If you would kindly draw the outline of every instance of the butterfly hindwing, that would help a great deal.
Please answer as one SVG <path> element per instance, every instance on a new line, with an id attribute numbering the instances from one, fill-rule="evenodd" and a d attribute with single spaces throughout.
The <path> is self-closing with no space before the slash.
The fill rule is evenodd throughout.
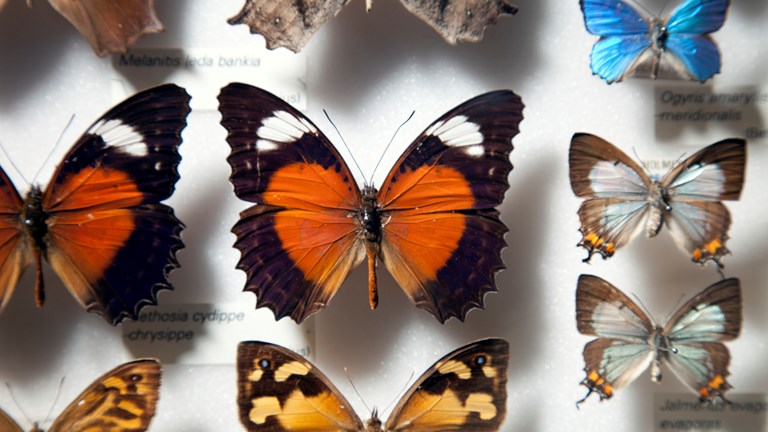
<path id="1" fill-rule="evenodd" d="M 238 346 L 238 406 L 241 423 L 249 432 L 284 431 L 362 431 L 364 426 L 347 401 L 330 381 L 311 363 L 291 351 L 277 345 L 261 342 L 241 342 Z"/>
<path id="2" fill-rule="evenodd" d="M 158 33 L 164 30 L 163 26 L 157 17 L 154 6 L 154 0 L 49 0 L 52 6 L 63 16 L 88 40 L 96 54 L 102 57 L 110 53 L 123 53 L 144 34 Z"/>
<path id="3" fill-rule="evenodd" d="M 245 24 L 249 26 L 251 33 L 263 35 L 268 49 L 284 47 L 294 52 L 299 52 L 321 26 L 341 12 L 342 8 L 348 4 L 351 0 L 332 0 L 328 1 L 312 0 L 293 1 L 289 0 L 245 0 L 245 4 L 239 13 L 228 20 L 230 25 Z M 406 8 L 431 26 L 450 44 L 461 42 L 476 42 L 482 39 L 485 28 L 496 23 L 499 16 L 517 13 L 517 7 L 504 0 L 451 0 L 438 2 L 426 0 L 400 0 Z M 373 0 L 365 0 L 366 8 L 370 10 Z"/>
<path id="4" fill-rule="evenodd" d="M 450 44 L 455 44 L 459 42 L 477 42 L 482 40 L 484 32 L 487 26 L 495 24 L 500 16 L 515 14 L 518 8 L 505 0 L 457 0 L 436 2 L 432 0 L 401 0 L 404 6 L 412 13 L 420 18 L 434 29 Z"/>
<path id="5" fill-rule="evenodd" d="M 381 426 L 374 409 L 374 416 L 364 424 L 352 410 L 349 403 L 318 369 L 305 359 L 282 347 L 264 342 L 242 342 L 238 347 L 238 405 L 242 424 L 250 432 L 309 431 L 379 431 Z M 498 431 L 506 413 L 506 388 L 509 353 L 509 343 L 500 339 L 487 339 L 468 344 L 447 355 L 432 366 L 415 382 L 393 411 L 383 430 L 436 431 L 468 430 L 479 431 Z"/>
<path id="6" fill-rule="evenodd" d="M 385 430 L 434 431 L 498 431 L 506 415 L 506 387 L 509 357 L 509 344 L 501 339 L 485 339 L 464 346 L 447 355 L 433 365 L 415 382 L 393 410 L 386 424 Z"/>
<path id="7" fill-rule="evenodd" d="M 495 290 L 494 274 L 502 268 L 501 249 L 506 246 L 503 237 L 508 228 L 500 221 L 496 207 L 500 205 L 509 186 L 507 177 L 512 168 L 509 155 L 513 148 L 511 140 L 518 133 L 523 106 L 520 98 L 511 91 L 496 91 L 479 96 L 460 105 L 442 116 L 424 131 L 401 156 L 384 182 L 379 193 L 379 200 L 387 225 L 383 228 L 381 254 L 383 262 L 416 305 L 430 312 L 442 322 L 453 316 L 463 320 L 468 310 L 481 305 L 484 293 Z"/>
<path id="8" fill-rule="evenodd" d="M 236 247 L 243 253 L 238 267 L 246 272 L 248 278 L 245 289 L 257 295 L 259 307 L 266 306 L 273 310 L 278 319 L 289 315 L 299 323 L 327 303 L 352 269 L 363 259 L 354 218 L 348 216 L 361 202 L 360 192 L 347 166 L 335 148 L 310 120 L 276 96 L 255 87 L 234 83 L 223 88 L 219 98 L 223 124 L 229 133 L 228 138 L 232 151 L 228 159 L 232 169 L 231 181 L 239 198 L 259 204 L 243 212 L 233 231 L 237 236 Z"/>

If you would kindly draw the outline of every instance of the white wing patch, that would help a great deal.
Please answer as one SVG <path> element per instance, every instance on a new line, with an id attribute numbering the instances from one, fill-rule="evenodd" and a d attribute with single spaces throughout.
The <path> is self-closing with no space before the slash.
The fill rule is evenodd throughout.
<path id="1" fill-rule="evenodd" d="M 144 143 L 143 136 L 134 128 L 118 119 L 112 119 L 106 121 L 102 119 L 92 126 L 87 133 L 101 137 L 107 147 L 113 147 L 126 154 L 139 157 L 147 156 L 149 152 L 148 146 Z"/>
<path id="2" fill-rule="evenodd" d="M 299 139 L 305 134 L 316 134 L 317 130 L 312 124 L 285 111 L 274 111 L 273 116 L 264 119 L 261 126 L 256 133 L 259 138 L 256 143 L 256 148 L 261 151 L 269 151 L 277 149 L 280 143 L 290 143 Z"/>
<path id="3" fill-rule="evenodd" d="M 466 116 L 459 115 L 450 118 L 445 121 L 433 124 L 425 133 L 427 135 L 433 135 L 439 138 L 445 145 L 453 147 L 459 147 L 472 146 L 467 149 L 467 154 L 471 156 L 478 157 L 484 155 L 484 149 L 478 145 L 483 143 L 484 138 L 480 130 L 480 126 L 474 122 L 470 122 Z"/>

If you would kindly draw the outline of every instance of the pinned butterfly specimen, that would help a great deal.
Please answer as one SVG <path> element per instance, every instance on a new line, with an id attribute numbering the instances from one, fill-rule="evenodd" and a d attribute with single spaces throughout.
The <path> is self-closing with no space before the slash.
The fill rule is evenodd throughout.
<path id="1" fill-rule="evenodd" d="M 241 342 L 238 347 L 238 403 L 241 422 L 249 432 L 269 431 L 273 432 L 286 431 L 401 431 L 498 431 L 506 414 L 506 389 L 509 349 L 509 343 L 501 339 L 484 339 L 461 347 L 437 361 L 414 383 L 396 406 L 383 426 L 374 408 L 372 418 L 363 423 L 340 392 L 314 365 L 291 351 L 279 346 L 263 342 Z"/>
<path id="2" fill-rule="evenodd" d="M 452 316 L 462 320 L 471 308 L 482 305 L 484 293 L 495 290 L 494 274 L 504 267 L 499 253 L 505 245 L 503 235 L 507 230 L 495 208 L 502 202 L 512 167 L 509 157 L 524 107 L 519 97 L 507 89 L 477 96 L 444 114 L 416 138 L 400 157 L 379 190 L 366 183 L 361 192 L 343 158 L 321 131 L 306 117 L 279 98 L 263 90 L 236 82 L 223 88 L 219 97 L 223 125 L 227 130 L 231 153 L 228 160 L 233 170 L 230 179 L 239 198 L 257 204 L 242 212 L 233 230 L 237 237 L 235 246 L 243 253 L 237 267 L 247 272 L 246 290 L 257 294 L 257 307 L 269 307 L 279 319 L 289 315 L 298 323 L 325 306 L 354 267 L 367 258 L 370 306 L 373 310 L 378 303 L 376 263 L 380 259 L 413 302 L 435 316 L 442 323 Z"/>
<path id="3" fill-rule="evenodd" d="M 298 2 L 291 0 L 247 0 L 240 13 L 228 20 L 229 24 L 247 24 L 251 32 L 263 35 L 269 49 L 284 47 L 298 53 L 320 27 L 339 13 L 350 0 L 303 0 Z M 487 26 L 495 24 L 500 16 L 517 13 L 517 7 L 504 0 L 450 0 L 444 1 L 422 0 L 399 0 L 407 9 L 432 27 L 449 43 L 453 45 L 459 42 L 477 42 L 481 40 Z M 369 12 L 374 0 L 366 0 L 366 7 Z"/>
<path id="4" fill-rule="evenodd" d="M 731 387 L 726 380 L 730 358 L 729 351 L 722 342 L 731 340 L 739 336 L 742 318 L 741 290 L 739 280 L 734 278 L 724 279 L 708 287 L 685 303 L 663 327 L 651 321 L 638 305 L 617 288 L 601 278 L 590 275 L 580 275 L 576 296 L 576 320 L 579 333 L 599 337 L 584 346 L 585 371 L 587 375 L 581 384 L 588 388 L 588 393 L 577 405 L 587 399 L 594 391 L 603 399 L 611 398 L 614 392 L 632 383 L 650 364 L 652 381 L 661 381 L 661 362 L 666 363 L 686 386 L 699 395 L 701 401 L 711 401 L 718 397 L 725 400 L 724 393 Z"/>
<path id="5" fill-rule="evenodd" d="M 5 172 L 0 168 L 0 312 L 6 307 L 22 273 L 30 261 L 34 263 L 36 275 L 35 297 L 37 306 L 42 307 L 44 300 L 42 262 L 44 257 L 77 301 L 89 311 L 97 312 L 114 326 L 127 317 L 135 319 L 143 306 L 156 303 L 157 290 L 172 289 L 167 280 L 168 273 L 178 266 L 175 254 L 183 245 L 179 236 L 183 226 L 169 206 L 160 203 L 173 193 L 178 174 L 180 134 L 186 123 L 190 97 L 183 88 L 169 84 L 142 91 L 114 107 L 93 124 L 67 153 L 44 190 L 34 184 L 23 199 Z"/>
<path id="6" fill-rule="evenodd" d="M 94 51 L 98 56 L 103 57 L 111 53 L 123 53 L 143 35 L 161 32 L 165 29 L 157 17 L 154 5 L 154 0 L 48 0 L 52 7 L 73 25 L 91 45 Z M 27 0 L 27 4 L 31 7 L 33 0 Z"/>
<path id="7" fill-rule="evenodd" d="M 53 423 L 47 432 L 105 431 L 114 432 L 142 432 L 146 430 L 155 413 L 161 378 L 161 368 L 159 362 L 153 359 L 141 359 L 118 366 L 97 379 L 74 400 Z M 0 410 L 0 432 L 23 432 L 23 429 L 2 410 Z M 36 423 L 31 432 L 42 432 Z"/>
<path id="8" fill-rule="evenodd" d="M 581 7 L 588 32 L 601 37 L 593 47 L 590 58 L 592 72 L 610 83 L 618 82 L 635 74 L 641 68 L 645 68 L 650 78 L 655 79 L 663 66 L 669 69 L 672 76 L 704 82 L 720 71 L 721 62 L 719 50 L 710 35 L 723 25 L 730 0 L 684 0 L 670 15 L 666 20 L 644 14 L 624 0 L 580 0 Z"/>
<path id="9" fill-rule="evenodd" d="M 656 236 L 663 225 L 667 225 L 678 247 L 687 253 L 694 262 L 702 264 L 712 259 L 721 269 L 721 257 L 729 252 L 725 245 L 731 221 L 729 212 L 720 200 L 738 200 L 742 189 L 746 159 L 746 140 L 733 138 L 720 141 L 701 150 L 676 165 L 662 178 L 651 177 L 642 167 L 613 145 L 597 136 L 578 132 L 573 136 L 569 153 L 571 187 L 576 196 L 586 199 L 579 208 L 582 238 L 579 245 L 588 250 L 587 263 L 596 252 L 606 259 L 643 230 L 648 238 Z"/>

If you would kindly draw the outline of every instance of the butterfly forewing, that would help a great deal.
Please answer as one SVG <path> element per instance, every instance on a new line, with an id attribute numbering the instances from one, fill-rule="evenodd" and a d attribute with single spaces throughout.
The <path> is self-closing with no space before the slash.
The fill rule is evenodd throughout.
<path id="1" fill-rule="evenodd" d="M 237 267 L 245 271 L 248 278 L 245 289 L 256 293 L 259 307 L 265 306 L 273 310 L 278 319 L 289 315 L 299 323 L 323 306 L 330 300 L 353 267 L 363 259 L 355 217 L 349 217 L 361 204 L 360 191 L 347 166 L 337 151 L 311 121 L 277 97 L 258 88 L 236 83 L 224 87 L 219 97 L 222 123 L 229 133 L 227 140 L 232 150 L 228 160 L 232 168 L 231 181 L 239 198 L 259 204 L 242 212 L 240 221 L 232 228 L 238 239 L 235 245 L 243 255 Z"/>
<path id="2" fill-rule="evenodd" d="M 4 170 L 0 167 L 0 313 L 5 307 L 16 286 L 21 274 L 28 264 L 30 259 L 26 243 L 22 235 L 22 222 L 20 215 L 23 204 L 22 199 Z"/>
<path id="3" fill-rule="evenodd" d="M 445 356 L 431 367 L 416 381 L 394 409 L 387 422 L 385 431 L 412 431 L 416 432 L 439 431 L 498 431 L 506 415 L 506 388 L 509 354 L 509 343 L 500 339 L 487 339 L 466 345 Z"/>
<path id="4" fill-rule="evenodd" d="M 25 432 L 6 412 L 0 409 L 0 431 L 5 432 Z"/>
<path id="5" fill-rule="evenodd" d="M 135 318 L 143 304 L 155 304 L 157 290 L 171 288 L 167 279 L 168 273 L 179 265 L 174 254 L 183 246 L 179 235 L 183 226 L 169 206 L 159 203 L 171 195 L 179 178 L 177 167 L 180 161 L 178 150 L 189 109 L 189 96 L 184 89 L 175 85 L 166 85 L 143 91 L 121 103 L 103 116 L 82 136 L 60 164 L 42 197 L 41 206 L 46 215 L 47 247 L 46 255 L 52 267 L 79 302 L 89 310 L 98 313 L 114 325 L 126 317 Z"/>
<path id="6" fill-rule="evenodd" d="M 519 97 L 510 91 L 498 91 L 479 96 L 458 106 L 438 119 L 415 140 L 397 162 L 382 185 L 378 198 L 387 224 L 383 229 L 381 256 L 386 266 L 416 305 L 428 310 L 442 322 L 453 316 L 463 319 L 470 308 L 481 305 L 484 293 L 495 290 L 494 274 L 503 267 L 500 255 L 505 243 L 502 237 L 507 230 L 494 207 L 500 205 L 509 186 L 507 177 L 512 168 L 509 155 L 513 148 L 511 140 L 519 131 L 523 105 Z"/>
<path id="7" fill-rule="evenodd" d="M 126 52 L 130 46 L 144 34 L 149 34 L 163 31 L 163 26 L 157 17 L 154 7 L 154 0 L 49 0 L 52 6 L 73 25 L 88 40 L 96 54 L 103 57 L 110 53 Z"/>
<path id="8" fill-rule="evenodd" d="M 238 346 L 238 404 L 240 419 L 246 430 L 254 432 L 282 431 L 364 431 L 362 422 L 352 409 L 350 404 L 324 375 L 308 361 L 283 347 L 263 342 L 241 342 Z"/>
<path id="9" fill-rule="evenodd" d="M 590 275 L 580 275 L 576 295 L 576 313 L 577 327 L 580 333 L 605 338 L 617 338 L 635 340 L 644 342 L 653 330 L 653 324 L 645 313 L 627 296 L 617 288 L 608 282 L 598 277 Z"/>
<path id="10" fill-rule="evenodd" d="M 77 397 L 53 423 L 48 432 L 96 431 L 101 432 L 142 432 L 146 430 L 154 414 L 159 396 L 161 376 L 160 363 L 153 359 L 142 359 L 120 365 L 96 380 Z"/>

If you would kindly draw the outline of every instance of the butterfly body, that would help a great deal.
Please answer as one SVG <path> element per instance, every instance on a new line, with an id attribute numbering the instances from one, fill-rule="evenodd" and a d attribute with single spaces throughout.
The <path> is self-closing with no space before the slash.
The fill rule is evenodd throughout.
<path id="1" fill-rule="evenodd" d="M 405 431 L 421 432 L 434 431 L 470 431 L 487 432 L 499 430 L 506 413 L 506 389 L 509 343 L 500 339 L 486 339 L 460 347 L 436 362 L 412 385 L 393 410 L 386 422 L 382 422 L 375 408 L 369 420 L 363 422 L 352 409 L 349 403 L 323 373 L 307 360 L 282 347 L 264 342 L 248 341 L 238 345 L 238 401 L 241 423 L 250 432 L 312 431 L 317 432 L 348 431 L 362 432 Z"/>
<path id="2" fill-rule="evenodd" d="M 23 199 L 6 173 L 0 168 L 0 311 L 5 307 L 22 273 L 30 262 L 36 267 L 35 297 L 38 308 L 43 305 L 45 297 L 42 262 L 47 261 L 70 292 L 83 307 L 100 314 L 113 326 L 127 317 L 136 318 L 139 308 L 156 302 L 156 292 L 162 288 L 170 288 L 167 279 L 168 273 L 178 266 L 174 253 L 183 246 L 179 235 L 183 226 L 169 206 L 160 203 L 171 195 L 178 179 L 177 165 L 180 161 L 178 149 L 189 108 L 189 96 L 184 89 L 174 85 L 165 85 L 143 91 L 117 105 L 89 128 L 71 148 L 44 189 L 34 184 Z"/>
<path id="3" fill-rule="evenodd" d="M 219 98 L 223 124 L 229 133 L 231 178 L 237 196 L 256 205 L 242 212 L 240 221 L 232 228 L 238 239 L 234 245 L 243 253 L 237 267 L 247 272 L 246 290 L 257 293 L 257 307 L 267 306 L 280 318 L 289 315 L 298 322 L 325 306 L 352 269 L 367 259 L 369 302 L 372 309 L 378 304 L 376 265 L 380 259 L 411 300 L 443 322 L 451 317 L 463 318 L 471 307 L 481 306 L 484 293 L 495 290 L 494 274 L 503 267 L 500 255 L 506 230 L 496 211 L 508 187 L 507 176 L 512 168 L 509 158 L 512 137 L 517 134 L 523 103 L 512 91 L 489 92 L 461 104 L 434 122 L 405 150 L 379 189 L 365 183 L 361 191 L 337 150 L 309 119 L 279 98 L 263 90 L 235 82 L 222 89 Z"/>
<path id="4" fill-rule="evenodd" d="M 717 46 L 708 34 L 717 31 L 723 24 L 730 0 L 685 0 L 665 19 L 655 16 L 646 16 L 623 0 L 580 0 L 587 31 L 602 38 L 593 47 L 590 57 L 590 65 L 593 72 L 610 83 L 621 81 L 643 69 L 651 79 L 659 78 L 662 66 L 666 66 L 666 75 L 704 82 L 720 71 L 720 56 Z"/>
<path id="5" fill-rule="evenodd" d="M 583 352 L 586 376 L 581 384 L 588 388 L 588 393 L 579 404 L 595 391 L 603 400 L 612 397 L 615 391 L 628 385 L 650 366 L 651 381 L 660 382 L 662 377 L 662 363 L 667 364 L 686 386 L 698 394 L 702 401 L 710 401 L 718 397 L 724 399 L 724 393 L 731 387 L 725 379 L 730 358 L 728 350 L 722 342 L 734 339 L 741 331 L 741 291 L 738 279 L 725 279 L 711 285 L 681 306 L 664 326 L 655 324 L 635 302 L 613 285 L 596 276 L 580 275 L 576 297 L 576 320 L 579 333 L 598 337 L 585 345 Z"/>
<path id="6" fill-rule="evenodd" d="M 663 226 L 667 226 L 679 248 L 685 251 L 693 261 L 700 264 L 712 259 L 721 268 L 720 258 L 729 252 L 725 245 L 730 224 L 730 214 L 721 201 L 739 199 L 744 180 L 746 157 L 746 142 L 742 139 L 726 139 L 708 146 L 673 166 L 667 174 L 660 178 L 649 175 L 645 169 L 608 141 L 591 134 L 577 133 L 572 137 L 569 158 L 571 187 L 577 197 L 585 198 L 578 211 L 581 224 L 582 239 L 578 244 L 589 252 L 584 261 L 588 262 L 594 253 L 606 258 L 611 257 L 617 249 L 630 241 L 643 230 L 648 238 L 656 236 Z"/>

